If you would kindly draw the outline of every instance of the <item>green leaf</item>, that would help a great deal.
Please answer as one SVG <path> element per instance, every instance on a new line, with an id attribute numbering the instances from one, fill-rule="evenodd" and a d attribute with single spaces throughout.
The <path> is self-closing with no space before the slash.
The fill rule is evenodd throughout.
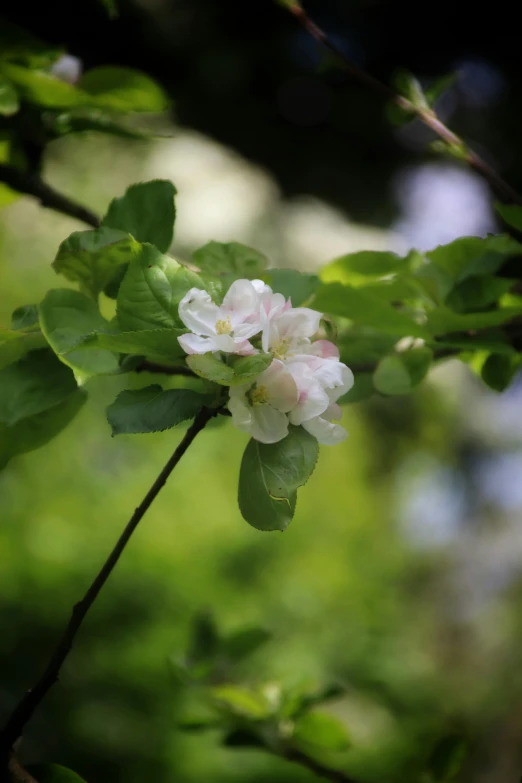
<path id="1" fill-rule="evenodd" d="M 499 277 L 492 275 L 484 275 L 482 276 L 471 276 L 456 285 L 451 291 L 446 299 L 446 304 L 452 309 L 460 313 L 469 311 L 480 310 L 498 302 L 499 298 L 513 287 L 515 281 L 505 278 Z"/>
<path id="2" fill-rule="evenodd" d="M 354 384 L 350 390 L 337 401 L 340 405 L 359 402 L 369 398 L 374 394 L 375 390 L 373 380 L 373 376 L 371 372 L 364 373 L 356 373 L 354 381 Z"/>
<path id="3" fill-rule="evenodd" d="M 517 205 L 507 205 L 497 202 L 495 206 L 497 212 L 507 224 L 514 228 L 518 231 L 522 232 L 522 207 Z"/>
<path id="4" fill-rule="evenodd" d="M 431 83 L 429 87 L 424 90 L 425 96 L 430 106 L 433 106 L 442 95 L 455 84 L 458 75 L 454 72 L 450 73 L 438 78 Z"/>
<path id="5" fill-rule="evenodd" d="M 123 138 L 142 140 L 150 138 L 152 134 L 136 129 L 129 125 L 122 124 L 122 121 L 116 121 L 102 110 L 94 108 L 83 107 L 75 108 L 73 106 L 70 110 L 46 117 L 46 125 L 54 136 L 63 136 L 76 133 L 92 132 L 103 133 Z"/>
<path id="6" fill-rule="evenodd" d="M 281 293 L 286 299 L 290 298 L 292 302 L 293 307 L 298 307 L 302 305 L 310 299 L 320 285 L 320 280 L 317 275 L 305 274 L 293 269 L 273 269 L 262 275 L 262 279 L 270 285 L 274 292 Z"/>
<path id="7" fill-rule="evenodd" d="M 0 130 L 0 164 L 5 163 L 23 169 L 26 162 L 25 158 L 19 147 L 14 140 L 13 135 L 7 131 Z M 6 206 L 20 198 L 21 194 L 7 185 L 0 182 L 0 208 Z"/>
<path id="8" fill-rule="evenodd" d="M 62 50 L 51 46 L 19 26 L 2 17 L 0 27 L 0 62 L 13 62 L 31 68 L 48 68 L 62 55 Z"/>
<path id="9" fill-rule="evenodd" d="M 210 696 L 217 702 L 220 707 L 233 714 L 245 717 L 254 720 L 259 720 L 267 717 L 271 714 L 270 706 L 263 694 L 250 689 L 229 685 L 210 688 Z"/>
<path id="10" fill-rule="evenodd" d="M 239 480 L 239 506 L 244 519 L 255 528 L 266 531 L 278 530 L 284 531 L 294 516 L 298 488 L 306 483 L 314 470 L 318 455 L 318 442 L 301 427 L 290 426 L 288 435 L 278 443 L 267 445 L 251 439 L 247 446 L 242 459 Z"/>
<path id="11" fill-rule="evenodd" d="M 43 333 L 60 360 L 72 368 L 80 385 L 92 375 L 119 373 L 119 367 L 116 355 L 106 350 L 72 350 L 80 343 L 83 336 L 90 333 L 109 329 L 109 324 L 100 314 L 95 302 L 79 292 L 68 289 L 55 289 L 48 292 L 39 307 L 40 322 Z"/>
<path id="12" fill-rule="evenodd" d="M 415 108 L 422 110 L 428 109 L 429 105 L 423 89 L 420 83 L 416 77 L 408 71 L 404 69 L 399 69 L 392 75 L 392 83 L 398 93 L 406 98 L 412 103 Z"/>
<path id="13" fill-rule="evenodd" d="M 427 768 L 437 783 L 449 783 L 449 781 L 454 780 L 461 768 L 468 753 L 468 744 L 465 738 L 456 734 L 443 737 L 435 746 L 429 758 Z"/>
<path id="14" fill-rule="evenodd" d="M 236 242 L 222 243 L 211 241 L 193 253 L 194 262 L 202 271 L 214 275 L 230 275 L 230 280 L 242 278 L 252 279 L 259 278 L 265 270 L 267 262 L 266 257 L 256 250 Z"/>
<path id="15" fill-rule="evenodd" d="M 154 180 L 146 183 L 140 183 L 130 186 L 122 197 L 113 199 L 103 220 L 102 225 L 128 232 L 139 242 L 153 244 L 162 252 L 166 252 L 172 243 L 175 217 L 175 208 L 174 199 L 176 192 L 174 185 L 168 180 Z"/>
<path id="16" fill-rule="evenodd" d="M 389 304 L 373 294 L 366 293 L 361 289 L 335 282 L 322 285 L 317 292 L 314 304 L 315 309 L 334 315 L 345 317 L 358 324 L 371 327 L 387 333 L 403 337 L 410 336 L 428 338 L 430 334 L 426 329 L 404 313 L 396 309 Z"/>
<path id="17" fill-rule="evenodd" d="M 367 282 L 367 278 L 378 278 L 403 271 L 407 268 L 406 260 L 392 252 L 382 251 L 363 251 L 341 256 L 320 269 L 320 279 L 325 283 L 335 282 L 348 283 Z"/>
<path id="18" fill-rule="evenodd" d="M 193 666 L 213 659 L 217 655 L 219 644 L 219 636 L 217 627 L 214 619 L 212 615 L 209 611 L 203 610 L 195 615 L 192 621 L 190 644 L 187 654 L 188 665 Z"/>
<path id="19" fill-rule="evenodd" d="M 373 363 L 391 352 L 397 342 L 397 336 L 389 335 L 383 333 L 367 327 L 354 326 L 349 329 L 338 336 L 337 343 L 340 353 L 341 361 L 348 365 L 356 364 Z"/>
<path id="20" fill-rule="evenodd" d="M 26 332 L 6 330 L 0 328 L 0 370 L 12 363 L 17 361 L 25 356 L 28 352 L 45 347 L 46 343 L 45 339 L 40 331 L 24 333 Z"/>
<path id="21" fill-rule="evenodd" d="M 492 353 L 486 359 L 481 369 L 481 376 L 484 383 L 497 392 L 502 392 L 509 386 L 514 376 L 521 366 L 521 357 L 517 355 L 511 355 Z"/>
<path id="22" fill-rule="evenodd" d="M 18 307 L 13 312 L 11 318 L 11 330 L 27 330 L 32 328 L 30 327 L 37 327 L 39 322 L 38 315 L 38 305 L 33 304 Z"/>
<path id="23" fill-rule="evenodd" d="M 204 379 L 226 386 L 232 386 L 244 384 L 251 382 L 264 370 L 269 366 L 272 360 L 272 355 L 260 353 L 252 356 L 238 357 L 231 357 L 229 366 L 211 353 L 205 354 L 194 354 L 187 357 L 186 361 L 191 370 Z"/>
<path id="24" fill-rule="evenodd" d="M 134 354 L 139 355 L 159 364 L 178 364 L 185 355 L 179 344 L 177 337 L 187 332 L 186 330 L 176 329 L 153 329 L 124 332 L 97 332 L 84 336 L 75 347 L 88 349 L 99 348 L 123 354 Z"/>
<path id="25" fill-rule="evenodd" d="M 0 422 L 12 426 L 22 419 L 35 415 L 57 404 L 75 391 L 77 386 L 72 372 L 56 358 L 50 350 L 44 349 L 32 352 L 25 358 L 16 363 L 12 364 L 0 371 Z"/>
<path id="26" fill-rule="evenodd" d="M 140 245 L 128 234 L 116 229 L 103 226 L 97 229 L 72 233 L 60 246 L 53 264 L 55 271 L 64 275 L 67 279 L 79 283 L 82 292 L 94 298 L 107 286 L 114 277 L 122 264 L 126 263 L 140 251 Z"/>
<path id="27" fill-rule="evenodd" d="M 119 16 L 118 5 L 117 0 L 99 0 L 105 8 L 110 19 L 115 19 Z"/>
<path id="28" fill-rule="evenodd" d="M 222 646 L 225 655 L 234 662 L 238 662 L 251 655 L 272 638 L 272 635 L 264 629 L 255 627 L 251 628 L 245 628 L 231 634 L 223 641 Z"/>
<path id="29" fill-rule="evenodd" d="M 163 254 L 152 245 L 144 244 L 139 252 L 132 260 L 120 286 L 117 298 L 117 310 L 118 322 L 123 330 L 144 330 L 171 327 L 183 327 L 178 311 L 179 302 L 192 287 L 204 288 L 203 282 L 199 276 L 187 269 L 171 258 Z"/>
<path id="30" fill-rule="evenodd" d="M 0 115 L 9 116 L 16 113 L 19 108 L 19 102 L 17 93 L 12 84 L 3 77 L 0 72 Z"/>
<path id="31" fill-rule="evenodd" d="M 94 103 L 99 107 L 118 112 L 161 112 L 167 109 L 169 102 L 166 94 L 160 86 L 147 75 L 139 71 L 122 67 L 105 66 L 92 69 L 86 72 L 79 81 L 79 87 L 92 97 Z"/>
<path id="32" fill-rule="evenodd" d="M 508 235 L 490 235 L 485 238 L 473 237 L 463 237 L 456 240 L 447 245 L 439 246 L 426 254 L 431 261 L 449 274 L 454 284 L 474 275 L 488 275 L 497 271 L 508 257 L 522 255 L 522 245 L 514 239 Z"/>
<path id="33" fill-rule="evenodd" d="M 471 313 L 456 313 L 448 308 L 441 307 L 427 313 L 426 329 L 434 335 L 456 332 L 465 332 L 471 330 L 478 330 L 490 327 L 498 326 L 522 315 L 522 308 L 504 308 L 485 312 Z"/>
<path id="34" fill-rule="evenodd" d="M 292 737 L 292 743 L 301 749 L 307 750 L 312 747 L 318 750 L 341 752 L 349 748 L 351 743 L 347 731 L 342 723 L 336 718 L 329 714 L 315 711 L 306 713 L 296 721 Z"/>
<path id="35" fill-rule="evenodd" d="M 4 77 L 14 84 L 22 98 L 32 103 L 51 108 L 63 108 L 82 105 L 88 102 L 88 97 L 74 86 L 45 71 L 34 70 L 11 63 L 3 63 L 2 68 Z"/>
<path id="36" fill-rule="evenodd" d="M 164 391 L 159 385 L 153 385 L 137 390 L 125 390 L 121 392 L 107 409 L 107 418 L 112 429 L 112 435 L 124 434 L 147 433 L 161 431 L 171 428 L 183 421 L 194 417 L 200 410 L 205 400 L 204 396 L 188 389 L 176 389 Z"/>
<path id="37" fill-rule="evenodd" d="M 85 783 L 85 781 L 72 771 L 62 766 L 53 764 L 46 765 L 36 765 L 28 767 L 28 772 L 40 783 Z"/>
<path id="38" fill-rule="evenodd" d="M 381 393 L 387 395 L 400 395 L 410 393 L 424 378 L 428 372 L 434 355 L 429 348 L 416 348 L 386 357 L 380 361 L 373 375 L 373 382 L 376 389 Z"/>

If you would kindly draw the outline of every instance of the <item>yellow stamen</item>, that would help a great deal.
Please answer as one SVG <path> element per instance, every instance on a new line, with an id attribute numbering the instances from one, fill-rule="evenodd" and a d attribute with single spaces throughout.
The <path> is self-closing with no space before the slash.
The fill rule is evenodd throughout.
<path id="1" fill-rule="evenodd" d="M 256 386 L 251 390 L 249 395 L 250 399 L 252 405 L 258 405 L 267 404 L 270 399 L 270 394 L 265 386 Z"/>
<path id="2" fill-rule="evenodd" d="M 283 360 L 287 357 L 289 349 L 289 340 L 286 338 L 282 338 L 277 344 L 272 347 L 271 352 L 273 356 L 277 359 Z"/>
<path id="3" fill-rule="evenodd" d="M 232 332 L 232 326 L 231 321 L 229 315 L 225 319 L 221 319 L 216 322 L 216 331 L 218 335 L 229 334 Z"/>

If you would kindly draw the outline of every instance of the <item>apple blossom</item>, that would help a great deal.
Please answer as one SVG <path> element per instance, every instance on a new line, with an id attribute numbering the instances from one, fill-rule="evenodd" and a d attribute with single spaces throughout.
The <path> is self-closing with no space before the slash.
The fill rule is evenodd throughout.
<path id="1" fill-rule="evenodd" d="M 348 433 L 341 425 L 337 423 L 342 417 L 342 408 L 336 403 L 332 403 L 322 414 L 313 418 L 303 422 L 302 426 L 323 445 L 335 445 L 342 442 L 348 437 Z"/>
<path id="2" fill-rule="evenodd" d="M 237 280 L 230 286 L 221 306 L 215 304 L 206 290 L 191 288 L 179 304 L 179 316 L 191 333 L 180 336 L 178 340 L 182 348 L 189 354 L 221 351 L 225 353 L 250 354 L 256 351 L 248 340 L 261 330 L 258 314 L 260 303 L 260 294 L 253 282 L 246 280 Z M 253 281 L 257 284 L 265 285 L 260 281 Z"/>
<path id="3" fill-rule="evenodd" d="M 254 383 L 231 387 L 228 405 L 234 425 L 239 429 L 250 433 L 253 438 L 263 443 L 274 443 L 280 441 L 287 435 L 289 423 L 287 413 L 292 410 L 298 401 L 299 394 L 296 382 L 282 361 L 276 359 L 256 378 Z"/>

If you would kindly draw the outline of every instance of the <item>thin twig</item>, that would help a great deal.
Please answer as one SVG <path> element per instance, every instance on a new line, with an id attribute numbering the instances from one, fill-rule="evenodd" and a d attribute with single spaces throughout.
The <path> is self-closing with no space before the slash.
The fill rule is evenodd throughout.
<path id="1" fill-rule="evenodd" d="M 419 107 L 387 85 L 360 68 L 347 57 L 344 53 L 329 37 L 309 16 L 298 0 L 288 0 L 284 4 L 308 33 L 335 55 L 339 62 L 349 74 L 360 82 L 394 103 L 402 109 L 416 116 L 440 138 L 450 149 L 458 149 L 460 157 L 471 167 L 484 177 L 497 192 L 506 200 L 522 205 L 522 196 L 500 177 L 494 169 L 476 153 L 470 149 L 463 139 L 448 128 L 437 116 L 433 109 Z"/>
<path id="2" fill-rule="evenodd" d="M 357 781 L 349 775 L 345 771 L 328 767 L 315 759 L 298 750 L 290 749 L 285 751 L 283 757 L 289 761 L 296 763 L 321 777 L 334 783 L 357 783 Z"/>
<path id="3" fill-rule="evenodd" d="M 114 568 L 137 526 L 165 484 L 171 473 L 195 438 L 217 411 L 204 408 L 199 413 L 141 503 L 136 509 L 112 551 L 82 599 L 73 607 L 71 619 L 58 643 L 46 668 L 34 687 L 26 693 L 12 713 L 0 735 L 0 758 L 9 756 L 11 749 L 35 711 L 59 677 L 62 666 L 72 648 L 76 636 L 88 612 Z"/>
<path id="4" fill-rule="evenodd" d="M 17 191 L 24 194 L 32 196 L 39 200 L 42 206 L 56 211 L 79 220 L 95 228 L 99 226 L 100 221 L 98 216 L 90 210 L 54 189 L 49 185 L 36 173 L 25 172 L 7 164 L 0 164 L 0 181 Z"/>

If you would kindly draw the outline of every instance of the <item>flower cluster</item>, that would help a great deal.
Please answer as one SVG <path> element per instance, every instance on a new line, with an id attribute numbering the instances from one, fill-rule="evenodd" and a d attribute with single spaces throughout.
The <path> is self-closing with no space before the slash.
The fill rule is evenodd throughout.
<path id="1" fill-rule="evenodd" d="M 338 422 L 343 414 L 337 400 L 353 386 L 353 375 L 350 369 L 339 361 L 339 351 L 332 342 L 320 339 L 312 341 L 319 329 L 321 313 L 305 307 L 292 307 L 291 301 L 273 290 L 261 280 L 237 280 L 231 286 L 219 307 L 205 290 L 192 288 L 179 303 L 179 316 L 190 332 L 179 337 L 180 344 L 187 354 L 215 352 L 245 356 L 263 351 L 272 355 L 272 362 L 252 383 L 230 387 L 228 405 L 234 425 L 262 443 L 275 443 L 287 436 L 289 424 L 301 425 L 321 443 L 331 445 L 343 441 L 348 435 Z"/>

